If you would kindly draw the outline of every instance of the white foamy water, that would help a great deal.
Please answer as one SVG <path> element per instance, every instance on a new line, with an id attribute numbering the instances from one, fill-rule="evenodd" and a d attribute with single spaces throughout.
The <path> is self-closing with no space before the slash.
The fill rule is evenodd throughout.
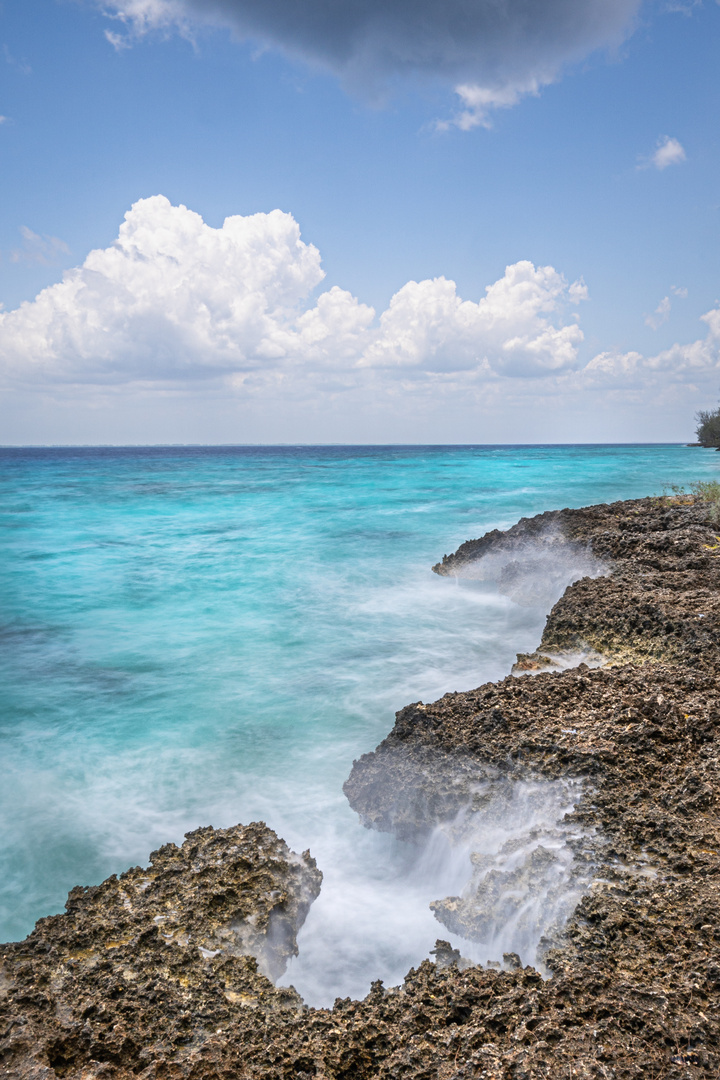
<path id="1" fill-rule="evenodd" d="M 448 941 L 474 963 L 502 962 L 504 953 L 518 953 L 523 964 L 537 964 L 540 940 L 566 922 L 589 879 L 586 864 L 576 859 L 573 846 L 583 839 L 580 829 L 564 821 L 579 798 L 581 787 L 578 781 L 504 784 L 482 812 L 461 816 L 449 827 L 438 827 L 424 843 L 415 845 L 368 832 L 349 850 L 339 835 L 325 852 L 326 878 L 299 937 L 299 957 L 292 960 L 280 983 L 293 984 L 310 1003 L 328 1005 L 338 996 L 364 996 L 372 979 L 382 978 L 387 986 L 400 983 L 410 967 L 429 957 L 437 938 Z M 463 896 L 476 916 L 480 932 L 471 939 L 452 931 L 434 916 L 430 904 L 450 896 Z M 495 878 L 491 904 L 485 894 L 476 900 L 476 886 Z M 539 873 L 533 862 L 542 862 Z"/>
<path id="2" fill-rule="evenodd" d="M 454 581 L 431 574 L 430 566 L 465 540 L 550 508 L 642 495 L 702 476 L 703 453 L 676 447 L 384 447 L 266 448 L 233 447 L 1 451 L 0 518 L 0 755 L 0 939 L 15 940 L 30 932 L 35 919 L 62 909 L 68 890 L 146 862 L 151 850 L 199 826 L 265 820 L 298 852 L 310 847 L 326 879 L 300 938 L 302 953 L 287 974 L 315 1002 L 366 993 L 373 978 L 395 982 L 448 932 L 430 911 L 429 903 L 463 892 L 471 873 L 470 850 L 488 855 L 497 873 L 512 873 L 508 841 L 531 853 L 537 814 L 514 806 L 511 832 L 494 833 L 485 822 L 471 848 L 435 846 L 421 852 L 363 828 L 341 792 L 354 758 L 374 748 L 392 727 L 395 709 L 506 676 L 518 652 L 532 652 L 539 642 L 549 604 L 566 579 L 539 569 L 523 607 L 490 581 Z M 484 940 L 461 946 L 462 954 L 500 960 L 501 950 L 532 954 L 532 941 L 510 948 L 509 922 L 531 924 L 509 908 Z M 552 798 L 542 813 L 549 821 L 560 811 Z"/>

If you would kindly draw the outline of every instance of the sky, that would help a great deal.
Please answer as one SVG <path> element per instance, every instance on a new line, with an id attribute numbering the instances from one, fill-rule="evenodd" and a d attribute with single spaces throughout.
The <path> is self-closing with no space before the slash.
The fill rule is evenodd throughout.
<path id="1" fill-rule="evenodd" d="M 0 0 L 0 444 L 665 442 L 693 439 L 695 411 L 715 407 L 720 396 L 720 3 L 716 0 L 298 0 Z"/>

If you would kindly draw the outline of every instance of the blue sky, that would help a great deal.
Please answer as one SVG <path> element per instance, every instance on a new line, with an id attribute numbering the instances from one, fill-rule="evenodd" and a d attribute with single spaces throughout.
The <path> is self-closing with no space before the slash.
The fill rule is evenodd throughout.
<path id="1" fill-rule="evenodd" d="M 335 26 L 321 0 L 307 4 L 306 24 L 292 23 L 289 0 L 254 7 L 252 0 L 135 0 L 97 4 L 88 0 L 5 0 L 0 7 L 0 179 L 3 211 L 0 221 L 0 415 L 6 442 L 449 441 L 681 440 L 692 436 L 694 410 L 715 404 L 720 388 L 720 194 L 718 2 L 638 4 L 635 0 L 537 0 L 526 39 L 482 22 L 488 0 L 475 0 L 480 23 L 459 33 L 444 23 L 453 4 L 388 2 L 395 21 L 357 43 L 356 20 L 373 19 L 373 0 L 336 3 Z M 126 244 L 122 272 L 110 258 L 78 273 L 91 249 L 113 249 L 124 216 L 135 203 L 157 196 L 202 218 L 212 253 L 199 287 L 197 253 L 172 282 L 158 261 L 168 228 L 180 244 L 190 220 L 161 202 L 143 202 L 130 226 L 153 236 L 143 248 Z M 246 256 L 247 230 L 235 233 L 236 262 L 224 263 L 224 218 L 269 213 L 277 208 L 292 218 L 319 256 L 299 270 L 297 240 L 275 218 L 255 220 L 252 258 Z M 258 268 L 270 250 L 279 273 L 303 280 L 283 295 Z M 505 0 L 510 29 L 528 24 L 525 2 Z M 472 110 L 473 92 L 491 101 L 486 111 Z M 586 24 L 570 25 L 573 5 L 587 14 Z M 103 289 L 91 295 L 91 275 L 105 275 Z M 51 292 L 67 271 L 76 286 Z M 150 285 L 143 276 L 148 259 L 159 271 Z M 244 314 L 221 315 L 240 296 Z M 335 285 L 346 293 L 315 306 Z M 117 319 L 125 296 L 133 317 Z M 428 28 L 413 34 L 422 7 Z M 431 282 L 442 277 L 456 284 L 454 292 Z"/>

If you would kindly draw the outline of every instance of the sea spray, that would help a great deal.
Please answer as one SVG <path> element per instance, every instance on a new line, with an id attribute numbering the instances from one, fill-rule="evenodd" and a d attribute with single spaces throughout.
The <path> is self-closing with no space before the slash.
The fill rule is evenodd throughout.
<path id="1" fill-rule="evenodd" d="M 413 843 L 368 831 L 348 848 L 340 835 L 335 849 L 324 852 L 327 860 L 323 887 L 298 938 L 299 956 L 291 961 L 282 983 L 294 985 L 309 1004 L 330 1005 L 337 996 L 363 997 L 373 980 L 380 978 L 388 985 L 400 983 L 410 967 L 429 957 L 437 938 L 446 938 L 474 963 L 502 962 L 503 953 L 518 953 L 523 964 L 542 964 L 542 943 L 560 931 L 590 879 L 589 837 L 569 819 L 583 788 L 579 781 L 498 782 L 479 811 L 460 811 L 453 819 L 433 828 L 421 842 Z"/>
<path id="2" fill-rule="evenodd" d="M 428 700 L 508 674 L 516 653 L 537 647 L 547 610 L 516 605 L 490 582 L 442 580 L 429 569 L 462 540 L 550 508 L 646 494 L 711 472 L 716 462 L 679 447 L 205 447 L 1 450 L 0 583 L 2 606 L 0 665 L 0 750 L 4 766 L 0 805 L 0 939 L 20 939 L 37 918 L 62 909 L 68 890 L 145 862 L 150 851 L 200 825 L 228 826 L 263 818 L 298 852 L 310 847 L 326 877 L 310 919 L 328 916 L 323 936 L 358 954 L 371 949 L 379 918 L 366 903 L 369 893 L 385 898 L 390 924 L 399 927 L 390 972 L 419 962 L 445 930 L 428 905 L 463 891 L 461 875 L 445 868 L 427 888 L 412 882 L 417 850 L 363 828 L 341 792 L 353 759 L 374 747 L 391 728 L 394 711 L 419 698 Z M 357 937 L 332 930 L 333 898 L 355 898 Z M 404 933 L 411 906 L 397 903 L 397 888 L 422 892 L 414 909 L 428 931 Z M 369 963 L 353 985 L 366 992 Z"/>
<path id="3" fill-rule="evenodd" d="M 492 583 L 500 594 L 507 596 L 521 606 L 549 610 L 563 594 L 568 585 L 582 578 L 607 576 L 611 569 L 590 551 L 586 544 L 569 541 L 558 527 L 553 526 L 538 532 L 533 539 L 518 540 L 505 535 L 487 552 L 474 557 L 461 558 L 457 555 L 433 568 L 443 576 L 450 576 L 464 582 L 472 581 Z"/>
<path id="4" fill-rule="evenodd" d="M 516 954 L 522 963 L 543 967 L 543 954 L 558 936 L 591 879 L 599 838 L 574 822 L 572 814 L 584 788 L 578 779 L 548 781 L 517 781 L 501 784 L 481 811 L 462 816 L 454 830 L 455 842 L 469 851 L 472 873 L 458 894 L 435 901 L 430 905 L 437 919 L 466 940 L 464 951 L 478 963 L 498 962 L 505 953 Z"/>

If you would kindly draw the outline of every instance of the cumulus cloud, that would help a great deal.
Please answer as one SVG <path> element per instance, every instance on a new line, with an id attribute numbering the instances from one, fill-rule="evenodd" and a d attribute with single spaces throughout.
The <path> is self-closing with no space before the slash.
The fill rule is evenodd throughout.
<path id="1" fill-rule="evenodd" d="M 705 337 L 688 344 L 676 344 L 658 354 L 643 361 L 643 365 L 650 370 L 665 371 L 675 374 L 690 374 L 714 371 L 720 368 L 720 307 L 717 307 L 701 316 L 701 320 L 706 323 L 708 329 Z"/>
<path id="2" fill-rule="evenodd" d="M 391 429 L 393 410 L 408 417 L 471 410 L 514 409 L 518 401 L 529 414 L 541 399 L 551 409 L 588 408 L 588 393 L 599 403 L 615 401 L 624 408 L 655 401 L 668 410 L 694 387 L 715 388 L 720 370 L 720 306 L 704 314 L 705 335 L 648 356 L 636 351 L 602 351 L 583 366 L 577 307 L 588 293 L 582 280 L 571 284 L 554 268 L 521 261 L 513 264 L 475 300 L 461 297 L 454 282 L 443 277 L 405 283 L 380 313 L 337 285 L 322 290 L 323 273 L 319 250 L 303 239 L 292 215 L 280 212 L 228 217 L 220 228 L 212 228 L 195 212 L 157 196 L 137 202 L 126 215 L 114 244 L 91 252 L 83 263 L 14 311 L 0 312 L 0 373 L 4 386 L 28 395 L 77 393 L 87 401 L 138 393 L 164 400 L 167 393 L 251 403 L 260 415 L 295 417 L 304 408 L 319 416 L 385 415 Z M 664 297 L 652 318 L 663 319 L 671 301 Z M 674 286 L 668 296 L 682 296 L 686 290 Z M 44 239 L 28 230 L 31 245 Z"/>
<path id="3" fill-rule="evenodd" d="M 666 135 L 659 140 L 657 148 L 653 155 L 651 160 L 656 169 L 662 171 L 671 165 L 678 164 L 686 160 L 686 154 L 684 149 L 678 140 Z"/>
<path id="4" fill-rule="evenodd" d="M 81 265 L 14 311 L 0 312 L 0 401 L 7 437 L 28 441 L 24 417 L 35 416 L 34 439 L 232 441 L 341 440 L 417 441 L 418 437 L 466 441 L 629 438 L 667 438 L 661 417 L 672 420 L 674 437 L 682 437 L 699 397 L 715 392 L 720 372 L 720 305 L 704 314 L 705 334 L 647 357 L 636 351 L 604 350 L 585 364 L 577 306 L 588 294 L 582 280 L 571 284 L 553 267 L 514 262 L 478 299 L 463 299 L 453 281 L 444 278 L 404 283 L 380 313 L 337 285 L 322 290 L 323 272 L 317 248 L 303 240 L 292 216 L 283 212 L 229 217 L 219 229 L 208 226 L 197 213 L 159 196 L 138 201 L 128 212 L 113 245 L 90 253 Z M 675 286 L 668 295 L 681 297 L 685 290 Z"/>
<path id="5" fill-rule="evenodd" d="M 568 302 L 576 303 L 587 296 L 585 286 L 579 282 L 569 287 L 563 276 L 550 267 L 535 268 L 530 261 L 521 261 L 507 268 L 504 276 L 486 289 L 486 296 L 477 303 L 462 300 L 457 296 L 455 283 L 442 277 L 431 281 L 409 282 L 394 295 L 388 308 L 380 317 L 380 332 L 360 362 L 366 366 L 420 368 L 429 371 L 457 371 L 472 368 L 481 368 L 505 375 L 531 376 L 573 367 L 583 335 L 577 323 L 555 325 L 549 317 L 560 313 Z"/>
<path id="6" fill-rule="evenodd" d="M 176 29 L 189 37 L 197 25 L 228 25 L 240 38 L 256 40 L 336 73 L 351 87 L 376 92 L 399 76 L 440 79 L 458 86 L 467 116 L 459 126 L 472 127 L 486 122 L 488 108 L 511 105 L 523 95 L 554 80 L 567 64 L 581 59 L 597 49 L 619 44 L 631 31 L 642 0 L 485 0 L 345 0 L 340 4 L 321 0 L 157 0 L 102 0 L 101 8 L 124 25 L 129 35 L 144 35 L 151 31 Z M 119 48 L 121 38 L 113 32 L 111 42 Z"/>
<path id="7" fill-rule="evenodd" d="M 676 381 L 713 376 L 720 370 L 720 307 L 716 307 L 700 317 L 707 327 L 706 336 L 688 344 L 675 343 L 669 348 L 649 357 L 634 351 L 626 353 L 604 352 L 595 357 L 587 364 L 582 373 L 587 384 L 620 385 L 654 381 L 658 376 L 671 381 Z"/>
<path id="8" fill-rule="evenodd" d="M 2 316 L 0 338 L 3 356 L 20 367 L 28 366 L 58 377 L 127 380 L 135 378 L 194 377 L 270 362 L 284 354 L 283 329 L 288 313 L 323 277 L 318 250 L 300 241 L 299 228 L 290 215 L 279 212 L 227 219 L 221 229 L 210 229 L 198 215 L 159 196 L 139 201 L 126 215 L 116 242 L 107 249 L 91 251 L 81 267 L 65 274 L 63 281 L 44 290 L 32 302 Z"/>
<path id="9" fill-rule="evenodd" d="M 522 261 L 510 266 L 478 302 L 461 300 L 454 282 L 442 278 L 405 284 L 376 321 L 374 309 L 335 285 L 312 303 L 308 299 L 324 277 L 317 248 L 301 240 L 299 227 L 290 214 L 280 212 L 228 217 L 220 229 L 209 227 L 197 213 L 157 196 L 139 201 L 128 212 L 113 246 L 91 252 L 82 265 L 14 311 L 0 314 L 0 356 L 6 375 L 16 380 L 83 383 L 182 382 L 226 378 L 238 385 L 248 376 L 327 374 L 358 378 L 372 369 L 416 379 L 472 371 L 475 377 L 538 376 L 575 367 L 582 334 L 575 318 L 565 323 L 565 313 L 587 295 L 583 282 L 569 284 L 555 269 Z"/>

